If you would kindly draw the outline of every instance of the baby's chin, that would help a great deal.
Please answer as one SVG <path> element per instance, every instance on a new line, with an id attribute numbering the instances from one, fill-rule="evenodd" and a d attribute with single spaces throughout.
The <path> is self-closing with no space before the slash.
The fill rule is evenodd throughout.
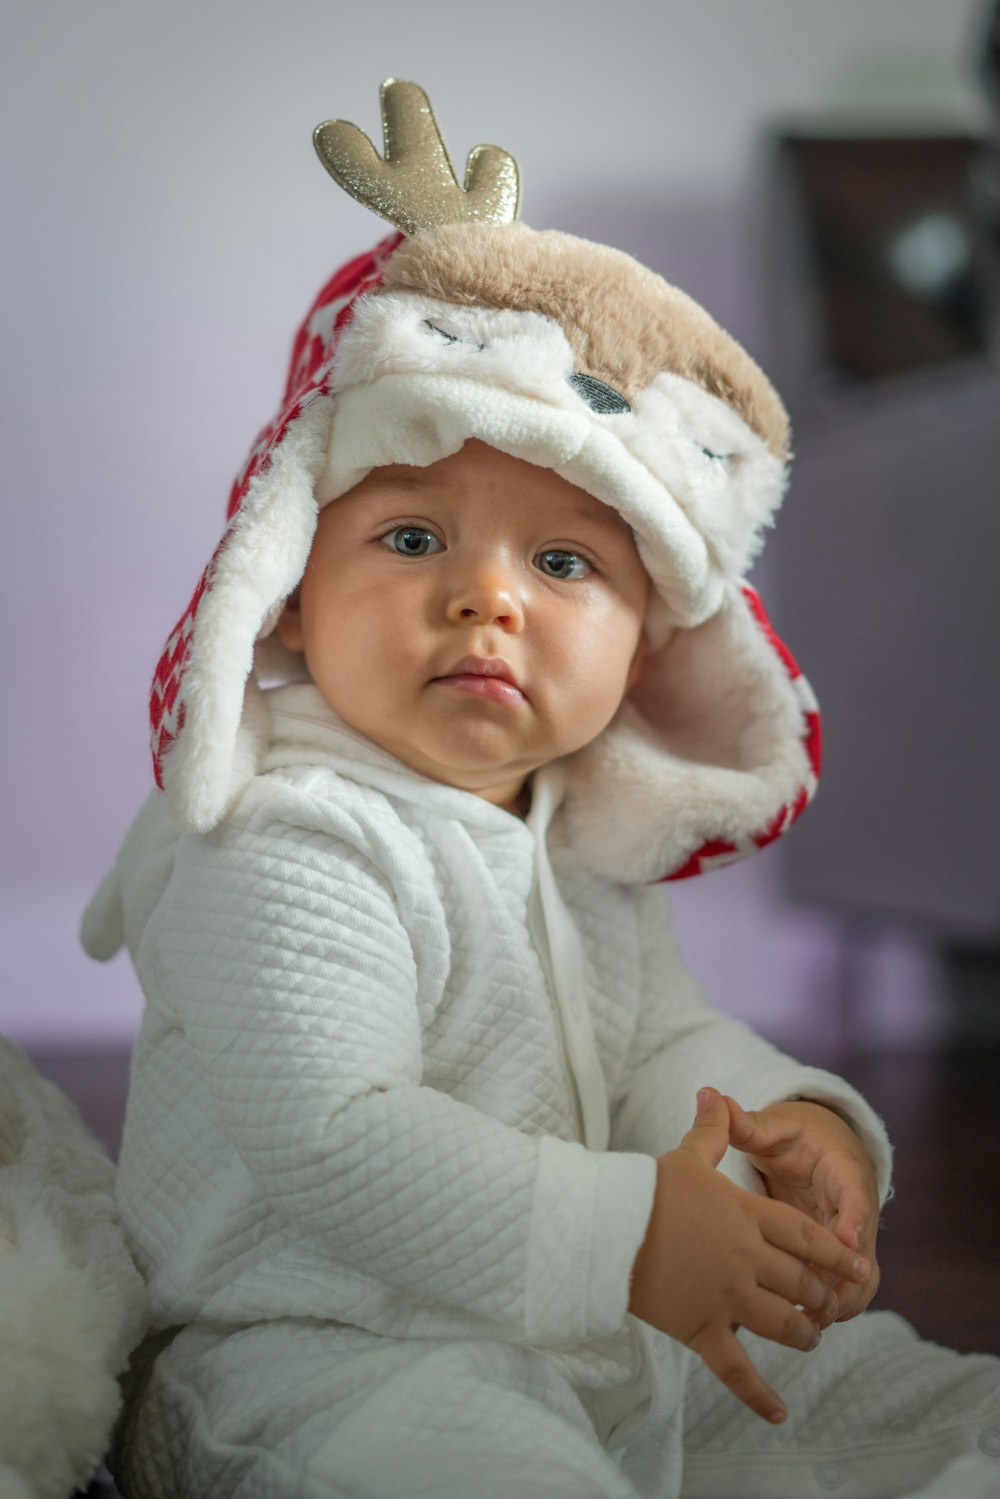
<path id="1" fill-rule="evenodd" d="M 596 735 L 582 736 L 578 724 L 576 735 L 556 736 L 540 732 L 537 724 L 505 720 L 504 714 L 522 711 L 480 706 L 474 698 L 458 710 L 428 719 L 417 710 L 409 724 L 404 718 L 353 710 L 350 706 L 330 703 L 345 723 L 409 768 L 441 784 L 466 791 L 508 808 L 516 802 L 527 778 L 537 770 L 578 750 Z M 400 722 L 407 724 L 400 733 Z"/>
<path id="2" fill-rule="evenodd" d="M 433 780 L 480 796 L 499 804 L 516 798 L 525 780 L 533 771 L 557 756 L 511 751 L 509 745 L 498 741 L 502 736 L 488 727 L 451 734 L 413 738 L 387 734 L 373 741 L 406 765 Z"/>
<path id="3" fill-rule="evenodd" d="M 496 759 L 486 756 L 435 756 L 423 754 L 414 754 L 409 756 L 390 750 L 412 768 L 440 783 L 481 796 L 489 800 L 498 802 L 516 796 L 525 779 L 545 761 Z"/>

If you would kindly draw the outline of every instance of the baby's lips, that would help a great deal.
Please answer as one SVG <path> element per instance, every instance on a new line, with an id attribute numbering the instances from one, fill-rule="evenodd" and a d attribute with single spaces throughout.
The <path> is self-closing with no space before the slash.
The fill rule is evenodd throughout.
<path id="1" fill-rule="evenodd" d="M 464 690 L 510 703 L 529 701 L 529 696 L 518 676 L 508 662 L 502 657 L 482 657 L 474 655 L 467 655 L 451 665 L 442 673 L 432 678 L 432 682 L 453 682 L 457 687 L 465 683 Z M 496 684 L 492 690 L 475 685 L 488 682 Z"/>
<path id="2" fill-rule="evenodd" d="M 510 665 L 501 657 L 481 657 L 473 655 L 467 655 L 449 666 L 441 676 L 446 677 L 469 675 L 493 678 L 506 682 L 524 694 L 524 689 Z"/>

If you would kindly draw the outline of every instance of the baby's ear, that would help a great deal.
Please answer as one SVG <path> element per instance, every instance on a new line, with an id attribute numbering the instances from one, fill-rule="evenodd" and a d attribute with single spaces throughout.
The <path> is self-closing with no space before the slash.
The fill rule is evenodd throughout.
<path id="1" fill-rule="evenodd" d="M 300 600 L 300 588 L 296 587 L 286 601 L 278 618 L 275 628 L 283 645 L 293 651 L 301 652 L 305 649 Z"/>

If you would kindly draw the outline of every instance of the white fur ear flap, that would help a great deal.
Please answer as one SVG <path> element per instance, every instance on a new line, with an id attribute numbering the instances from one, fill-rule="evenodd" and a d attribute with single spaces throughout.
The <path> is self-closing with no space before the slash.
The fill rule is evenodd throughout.
<path id="1" fill-rule="evenodd" d="M 647 654 L 638 684 L 607 730 L 566 762 L 566 801 L 560 810 L 575 848 L 588 863 L 619 882 L 655 881 L 697 873 L 748 855 L 783 833 L 813 795 L 819 773 L 819 717 L 807 682 L 773 633 L 754 591 L 731 585 L 721 611 L 699 627 L 676 630 L 662 649 Z"/>
<path id="2" fill-rule="evenodd" d="M 318 517 L 313 488 L 327 449 L 333 401 L 325 397 L 314 400 L 290 427 L 253 480 L 160 664 L 153 690 L 154 754 L 159 760 L 162 786 L 174 818 L 193 831 L 207 832 L 219 822 L 234 797 L 254 774 L 258 756 L 266 740 L 266 709 L 251 678 L 255 643 L 264 624 L 302 578 Z"/>

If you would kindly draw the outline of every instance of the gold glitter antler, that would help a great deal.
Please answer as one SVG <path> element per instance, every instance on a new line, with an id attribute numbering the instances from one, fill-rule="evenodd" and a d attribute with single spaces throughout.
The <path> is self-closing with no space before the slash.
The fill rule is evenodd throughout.
<path id="1" fill-rule="evenodd" d="M 492 145 L 476 146 L 468 156 L 464 190 L 459 184 L 425 92 L 414 83 L 390 79 L 382 84 L 380 92 L 385 158 L 379 156 L 368 137 L 356 126 L 344 120 L 327 120 L 316 127 L 313 137 L 316 150 L 328 172 L 351 195 L 408 235 L 422 229 L 459 222 L 510 223 L 517 217 L 520 191 L 518 167 L 511 155 Z"/>

